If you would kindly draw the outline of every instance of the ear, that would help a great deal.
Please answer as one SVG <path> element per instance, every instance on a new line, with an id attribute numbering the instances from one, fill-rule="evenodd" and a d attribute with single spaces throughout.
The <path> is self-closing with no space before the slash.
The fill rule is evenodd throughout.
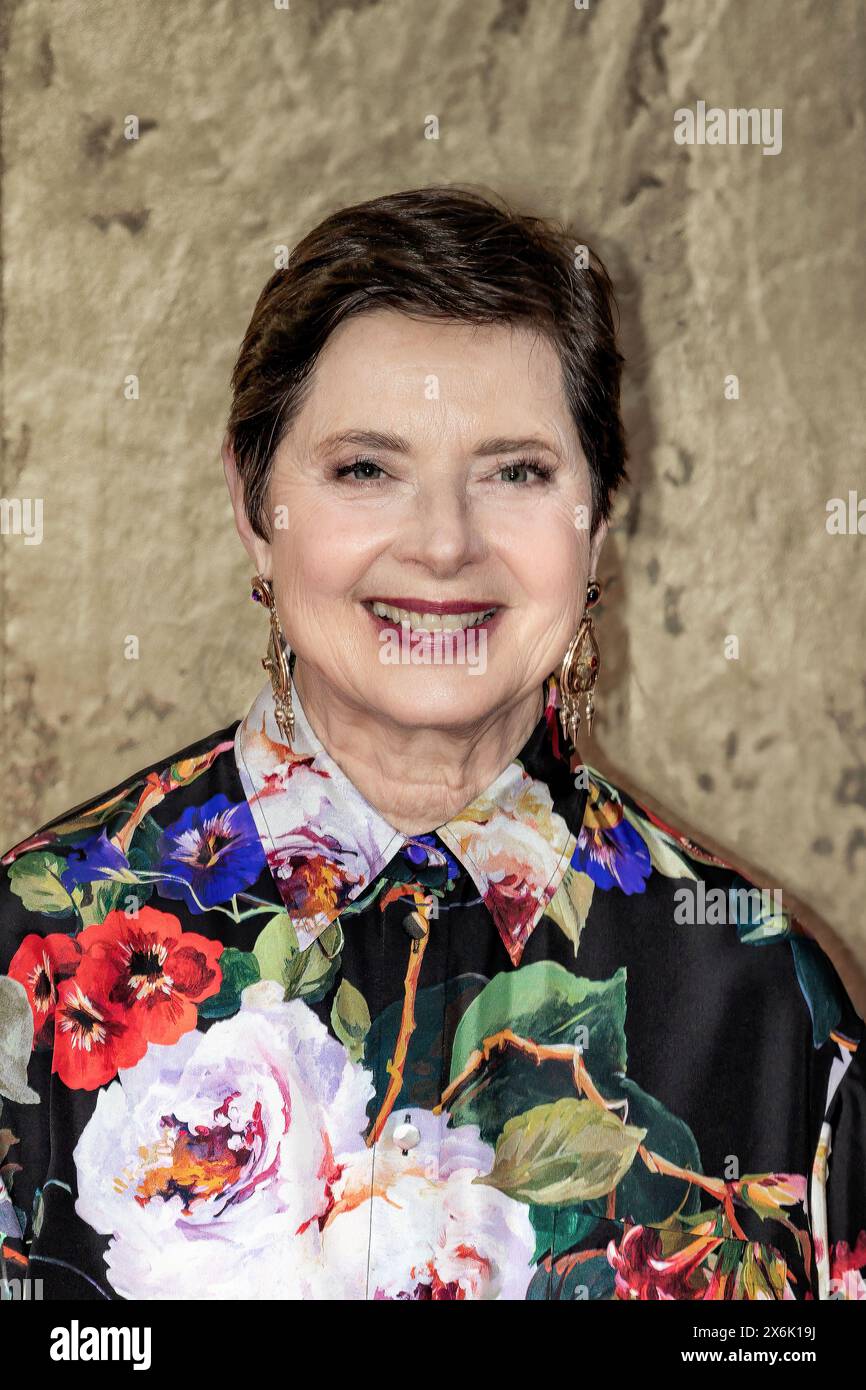
<path id="1" fill-rule="evenodd" d="M 254 530 L 249 520 L 245 506 L 242 483 L 228 435 L 226 435 L 222 443 L 221 452 L 225 476 L 234 514 L 236 529 L 247 552 L 258 573 L 264 578 L 272 579 L 272 557 L 270 544 Z"/>
<path id="2" fill-rule="evenodd" d="M 600 554 L 608 533 L 608 521 L 604 520 L 599 525 L 590 544 L 589 578 L 597 578 Z"/>

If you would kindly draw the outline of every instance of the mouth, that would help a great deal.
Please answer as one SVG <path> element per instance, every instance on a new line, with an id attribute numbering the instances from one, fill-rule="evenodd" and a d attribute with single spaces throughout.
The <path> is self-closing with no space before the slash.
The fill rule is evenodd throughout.
<path id="1" fill-rule="evenodd" d="M 410 608 L 376 599 L 363 600 L 363 605 L 380 625 L 399 629 L 405 621 L 412 631 L 456 631 L 480 627 L 488 628 L 502 609 L 496 604 L 471 606 L 471 601 L 455 601 L 450 604 L 426 604 L 422 607 Z"/>

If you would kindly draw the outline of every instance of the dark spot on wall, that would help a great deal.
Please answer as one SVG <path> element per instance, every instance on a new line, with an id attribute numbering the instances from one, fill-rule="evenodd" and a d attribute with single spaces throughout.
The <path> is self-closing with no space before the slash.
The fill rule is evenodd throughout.
<path id="1" fill-rule="evenodd" d="M 680 618 L 678 609 L 679 601 L 685 586 L 666 586 L 664 593 L 664 626 L 666 630 L 674 635 L 678 635 L 685 630 Z"/>
<path id="2" fill-rule="evenodd" d="M 755 744 L 755 750 L 760 752 L 778 741 L 778 735 L 774 734 L 768 734 L 761 737 Z"/>
<path id="3" fill-rule="evenodd" d="M 144 228 L 150 218 L 150 209 L 141 209 L 139 210 L 122 211 L 110 214 L 92 214 L 89 219 L 103 232 L 107 231 L 111 224 L 115 222 L 124 227 L 133 235 L 138 235 Z"/>
<path id="4" fill-rule="evenodd" d="M 126 712 L 126 726 L 132 727 L 139 723 L 143 716 L 151 716 L 160 724 L 177 709 L 173 701 L 161 701 L 148 690 L 145 695 L 140 695 L 138 700 Z M 119 757 L 137 745 L 134 738 L 121 738 L 114 744 L 114 751 Z"/>
<path id="5" fill-rule="evenodd" d="M 652 557 L 647 565 L 647 575 L 650 583 L 654 585 L 658 580 L 660 572 L 660 565 L 657 557 Z"/>
<path id="6" fill-rule="evenodd" d="M 623 523 L 626 534 L 631 538 L 637 534 L 640 524 L 641 501 L 642 493 L 638 490 L 634 490 L 627 496 L 626 507 L 623 519 Z"/>
<path id="7" fill-rule="evenodd" d="M 84 136 L 82 143 L 83 152 L 89 161 L 98 164 L 103 163 L 108 156 L 111 140 L 115 127 L 114 121 L 110 118 L 104 118 L 90 126 Z"/>
<path id="8" fill-rule="evenodd" d="M 861 827 L 856 827 L 850 834 L 846 845 L 845 856 L 846 867 L 852 871 L 856 870 L 855 860 L 859 853 L 866 848 L 866 834 Z"/>
<path id="9" fill-rule="evenodd" d="M 844 768 L 836 788 L 835 797 L 836 801 L 843 805 L 857 805 L 866 809 L 866 765 Z"/>
<path id="10" fill-rule="evenodd" d="M 630 81 L 627 85 L 626 93 L 627 101 L 627 125 L 631 125 L 640 109 L 649 109 L 649 103 L 636 82 Z"/>
<path id="11" fill-rule="evenodd" d="M 663 48 L 663 44 L 670 32 L 668 26 L 659 21 L 664 8 L 665 0 L 657 0 L 650 8 L 649 48 L 657 73 L 666 80 L 668 75 L 668 70 Z M 651 14 L 654 7 L 655 13 Z"/>
<path id="12" fill-rule="evenodd" d="M 28 422 L 22 422 L 19 432 L 18 440 L 14 447 L 10 447 L 8 456 L 13 464 L 19 472 L 29 454 L 31 435 L 31 430 Z"/>
<path id="13" fill-rule="evenodd" d="M 117 157 L 138 143 L 142 136 L 159 127 L 158 122 L 152 118 L 140 117 L 138 123 L 139 140 L 128 140 L 124 133 L 124 121 L 115 117 L 107 117 L 92 124 L 83 138 L 82 149 L 87 159 L 98 166 L 105 164 L 109 159 Z"/>
<path id="14" fill-rule="evenodd" d="M 833 850 L 833 842 L 827 837 L 819 837 L 813 841 L 811 846 L 813 853 L 825 856 L 832 854 Z"/>
<path id="15" fill-rule="evenodd" d="M 663 476 L 675 486 L 683 486 L 690 481 L 694 471 L 694 461 L 692 456 L 685 450 L 676 445 L 676 453 L 679 475 L 669 470 L 665 470 Z"/>
<path id="16" fill-rule="evenodd" d="M 309 12 L 311 34 L 315 37 L 322 33 L 330 22 L 339 11 L 346 10 L 353 12 L 358 12 L 378 6 L 379 0 L 319 0 Z"/>
<path id="17" fill-rule="evenodd" d="M 25 421 L 20 426 L 17 442 L 10 442 L 7 452 L 7 479 L 5 485 L 7 491 L 14 491 L 29 456 L 32 433 L 29 424 Z"/>
<path id="18" fill-rule="evenodd" d="M 705 792 L 712 792 L 714 789 L 714 780 L 710 774 L 703 772 L 698 774 L 697 779 L 698 786 Z"/>
<path id="19" fill-rule="evenodd" d="M 43 87 L 50 87 L 55 69 L 55 62 L 49 34 L 45 33 L 40 41 L 37 58 L 37 74 Z"/>
<path id="20" fill-rule="evenodd" d="M 738 734 L 736 730 L 731 730 L 726 737 L 724 749 L 726 758 L 731 761 L 736 755 L 738 745 Z"/>
<path id="21" fill-rule="evenodd" d="M 653 175 L 641 174 L 628 188 L 622 198 L 622 206 L 629 206 L 634 203 L 641 193 L 649 189 L 664 187 L 664 183 Z"/>
<path id="22" fill-rule="evenodd" d="M 138 698 L 134 705 L 127 712 L 127 719 L 130 723 L 138 719 L 143 715 L 151 715 L 158 721 L 162 721 L 176 709 L 174 702 L 159 700 L 152 692 L 147 692 Z"/>
<path id="23" fill-rule="evenodd" d="M 665 0 L 645 0 L 633 43 L 625 64 L 626 81 L 625 98 L 625 112 L 626 126 L 631 127 L 641 110 L 650 108 L 651 104 L 644 92 L 649 90 L 653 98 L 668 94 L 667 65 L 663 49 L 664 41 L 670 30 L 660 21 L 665 5 Z"/>
<path id="24" fill-rule="evenodd" d="M 5 811 L 9 815 L 11 824 L 21 826 L 21 838 L 36 825 L 44 825 L 51 814 L 56 814 L 64 808 L 57 806 L 58 794 L 56 789 L 64 768 L 60 753 L 60 733 L 42 714 L 40 702 L 36 695 L 36 668 L 25 665 L 16 672 L 14 682 L 8 693 L 7 719 L 9 728 L 17 730 L 16 739 L 24 741 L 27 776 L 19 780 L 8 778 L 8 787 L 4 788 L 6 799 Z"/>
<path id="25" fill-rule="evenodd" d="M 528 0 L 500 0 L 500 7 L 499 12 L 490 24 L 490 33 L 504 32 L 512 34 L 520 33 L 526 18 L 529 9 Z"/>
<path id="26" fill-rule="evenodd" d="M 836 707 L 831 699 L 827 709 L 827 714 L 845 741 L 860 740 L 866 739 L 866 722 L 861 722 L 861 715 L 851 708 L 842 710 Z M 862 680 L 864 699 L 866 699 L 866 676 Z"/>

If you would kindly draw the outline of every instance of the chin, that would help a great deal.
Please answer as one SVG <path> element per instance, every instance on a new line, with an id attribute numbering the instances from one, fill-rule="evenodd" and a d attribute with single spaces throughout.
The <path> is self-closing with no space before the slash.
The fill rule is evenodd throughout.
<path id="1" fill-rule="evenodd" d="M 384 666 L 378 668 L 373 677 L 370 705 L 397 722 L 415 725 L 435 724 L 460 725 L 470 719 L 477 719 L 508 701 L 509 691 L 503 687 L 503 680 L 488 667 L 474 675 L 468 666 L 440 667 Z"/>

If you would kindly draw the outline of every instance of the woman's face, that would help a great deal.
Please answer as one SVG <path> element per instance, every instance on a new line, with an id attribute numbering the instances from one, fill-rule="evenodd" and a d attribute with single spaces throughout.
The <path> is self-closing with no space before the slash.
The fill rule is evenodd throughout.
<path id="1" fill-rule="evenodd" d="M 605 527 L 589 543 L 590 475 L 565 398 L 557 354 L 547 338 L 528 329 L 415 320 L 394 310 L 377 310 L 349 319 L 331 335 L 316 365 L 309 395 L 274 458 L 269 497 L 272 537 L 269 543 L 254 535 L 246 520 L 229 455 L 227 469 L 241 536 L 260 573 L 272 579 L 281 624 L 303 674 L 323 694 L 404 726 L 469 727 L 526 698 L 561 661 L 583 613 L 587 578 L 594 573 Z M 376 617 L 375 602 L 429 616 L 400 629 L 403 614 Z M 429 631 L 443 624 L 450 630 L 418 647 L 411 634 L 419 624 Z M 494 617 L 474 631 L 456 632 L 471 617 L 494 610 Z"/>

